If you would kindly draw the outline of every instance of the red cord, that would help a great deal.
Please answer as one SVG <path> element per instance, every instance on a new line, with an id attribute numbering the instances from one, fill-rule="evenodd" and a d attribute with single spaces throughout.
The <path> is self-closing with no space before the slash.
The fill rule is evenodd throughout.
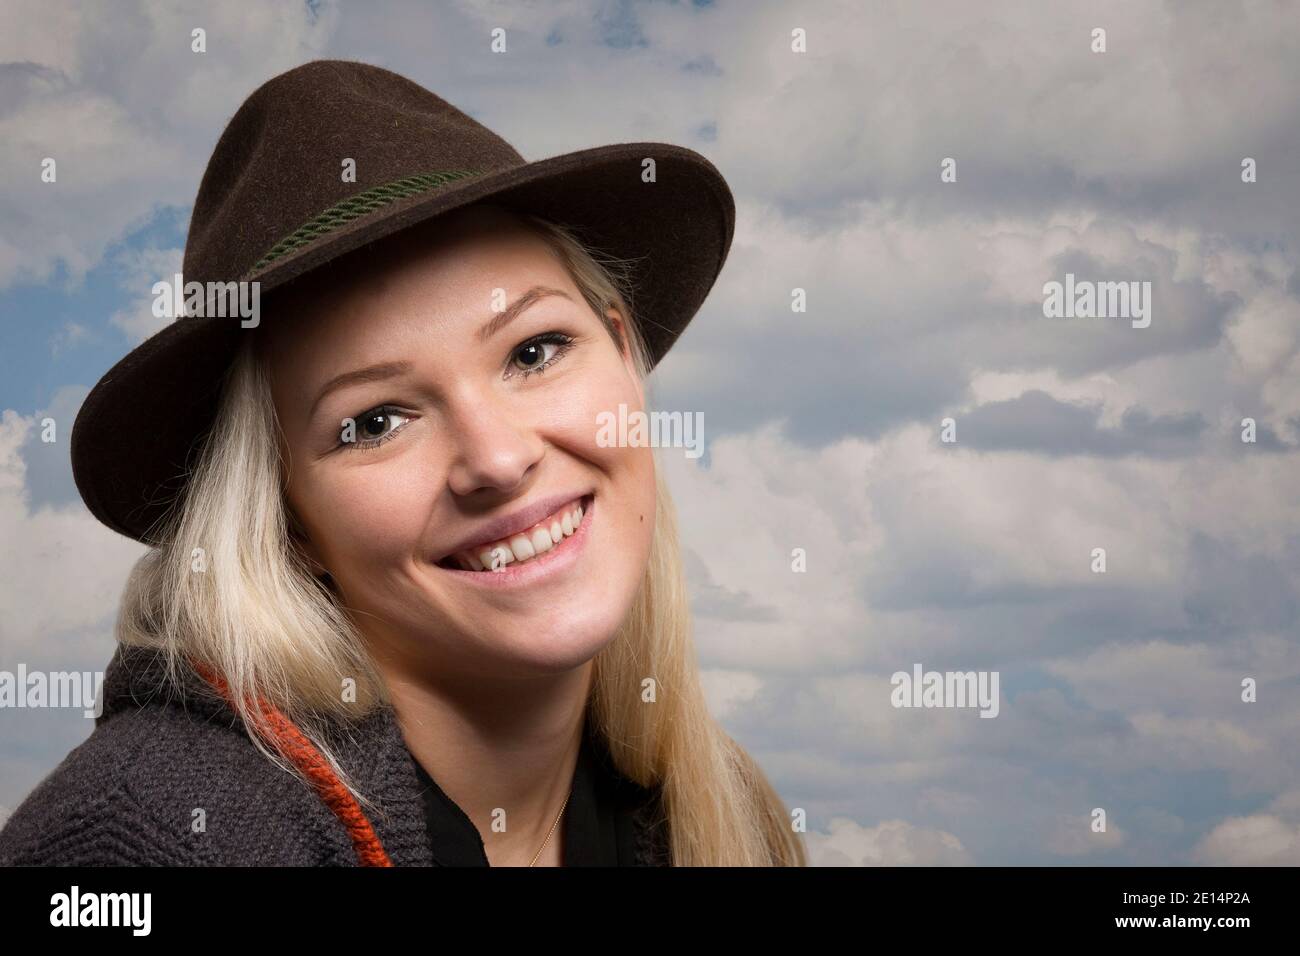
<path id="1" fill-rule="evenodd" d="M 343 784 L 320 752 L 287 717 L 271 704 L 259 699 L 257 706 L 284 754 L 311 783 L 324 803 L 344 825 L 350 837 L 361 866 L 390 867 L 394 865 L 354 796 Z M 194 669 L 228 701 L 234 703 L 227 681 L 205 664 L 195 662 Z"/>

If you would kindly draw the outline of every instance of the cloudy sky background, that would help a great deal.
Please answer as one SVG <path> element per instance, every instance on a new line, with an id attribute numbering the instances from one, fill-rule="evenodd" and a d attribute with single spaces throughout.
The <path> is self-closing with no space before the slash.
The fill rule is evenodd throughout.
<path id="1" fill-rule="evenodd" d="M 657 407 L 704 413 L 707 457 L 663 452 L 683 521 L 701 661 L 715 714 L 758 759 L 788 804 L 808 810 L 812 856 L 819 864 L 1300 864 L 1300 256 L 1300 9 L 1295 2 L 1145 2 L 611 3 L 117 4 L 103 8 L 39 0 L 4 4 L 0 31 L 0 669 L 103 669 L 122 583 L 142 548 L 91 518 L 72 485 L 67 442 L 78 405 L 110 364 L 161 326 L 149 312 L 150 284 L 179 270 L 191 205 L 211 147 L 243 98 L 269 76 L 316 57 L 357 58 L 393 69 L 440 93 L 536 159 L 607 142 L 654 140 L 690 145 L 712 159 L 733 186 L 739 213 L 732 254 L 707 304 L 654 377 Z M 11 810 L 92 726 L 75 712 L 0 711 L 0 805 Z M 1065 275 L 1152 282 L 1155 309 L 1147 330 L 1116 319 L 1044 319 L 1042 284 Z M 1001 712 L 893 709 L 889 676 L 912 668 L 1000 671 Z M 40 182 L 40 159 L 58 157 L 58 184 Z M 938 443 L 942 418 L 957 420 L 957 445 Z M 493 27 L 507 29 L 508 54 L 488 51 Z M 1260 423 L 1258 444 L 1238 440 L 1245 416 Z M 56 419 L 60 440 L 41 443 L 38 421 Z M 207 54 L 189 52 L 193 27 L 207 29 Z M 1258 680 L 1258 703 L 1240 701 L 1242 677 Z M 957 159 L 957 183 L 939 182 L 942 158 Z M 791 549 L 807 549 L 808 572 L 791 573 Z M 1107 548 L 1107 574 L 1089 570 L 1094 547 Z M 1092 808 L 1107 809 L 1107 833 L 1090 832 Z M 1090 51 L 1092 28 L 1107 29 L 1107 53 Z M 1258 183 L 1240 181 L 1245 156 L 1258 161 Z M 791 312 L 791 289 L 807 290 L 808 312 Z M 791 30 L 806 29 L 808 52 L 791 52 Z"/>

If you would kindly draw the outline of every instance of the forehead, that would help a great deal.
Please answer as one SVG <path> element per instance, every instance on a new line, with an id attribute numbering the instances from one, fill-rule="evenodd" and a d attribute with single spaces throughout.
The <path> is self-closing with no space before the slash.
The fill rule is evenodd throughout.
<path id="1" fill-rule="evenodd" d="M 365 247 L 329 265 L 300 284 L 292 284 L 279 292 L 258 333 L 260 346 L 276 363 L 284 359 L 289 345 L 297 353 L 306 341 L 330 338 L 337 347 L 339 338 L 374 330 L 376 317 L 387 316 L 392 319 L 471 318 L 478 323 L 490 314 L 494 290 L 502 289 L 507 302 L 535 283 L 566 290 L 579 302 L 578 292 L 568 272 L 545 240 L 512 212 L 493 206 L 471 206 Z M 361 317 L 370 319 L 365 330 L 349 320 Z"/>

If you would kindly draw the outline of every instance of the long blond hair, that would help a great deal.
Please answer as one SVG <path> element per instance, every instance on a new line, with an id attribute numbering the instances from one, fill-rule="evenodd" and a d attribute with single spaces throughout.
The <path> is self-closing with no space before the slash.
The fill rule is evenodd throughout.
<path id="1" fill-rule="evenodd" d="M 293 538 L 296 521 L 286 505 L 276 419 L 266 365 L 250 335 L 229 368 L 215 422 L 205 441 L 184 494 L 166 521 L 160 544 L 138 560 L 127 582 L 117 623 L 117 641 L 162 650 L 173 681 L 186 663 L 201 662 L 222 676 L 255 746 L 286 772 L 299 772 L 280 751 L 256 701 L 271 703 L 300 728 L 363 806 L 372 805 L 347 777 L 332 750 L 332 730 L 391 702 L 387 690 L 351 618 L 327 583 L 317 577 Z M 780 798 L 749 754 L 720 727 L 708 710 L 699 678 L 674 505 L 656 458 L 656 518 L 651 551 L 640 588 L 620 631 L 595 658 L 589 714 L 621 773 L 642 786 L 661 786 L 674 865 L 758 866 L 807 864 L 806 852 Z M 564 226 L 528 215 L 519 216 L 563 263 L 590 306 L 622 348 L 607 311 L 631 317 L 632 288 L 623 261 L 601 256 Z M 645 339 L 634 320 L 623 322 L 639 377 L 645 383 L 650 369 Z M 340 690 L 346 677 L 355 680 L 355 701 L 343 701 Z M 644 678 L 655 681 L 655 702 L 642 701 Z"/>

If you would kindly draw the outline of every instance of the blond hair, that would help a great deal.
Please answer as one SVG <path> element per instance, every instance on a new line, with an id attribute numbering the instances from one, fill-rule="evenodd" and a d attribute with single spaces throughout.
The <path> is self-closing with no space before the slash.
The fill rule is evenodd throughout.
<path id="1" fill-rule="evenodd" d="M 160 544 L 136 562 L 126 586 L 117 624 L 118 641 L 162 650 L 173 681 L 185 663 L 199 661 L 223 677 L 254 744 L 285 772 L 299 772 L 278 748 L 256 700 L 270 703 L 296 724 L 363 806 L 371 805 L 344 772 L 331 748 L 332 730 L 391 702 L 387 690 L 351 618 L 293 541 L 295 521 L 285 502 L 278 430 L 266 364 L 249 337 L 228 370 L 218 411 L 182 497 L 166 521 Z M 656 459 L 656 518 L 649 560 L 633 604 L 617 634 L 596 657 L 588 712 L 621 774 L 645 787 L 661 786 L 673 865 L 758 866 L 807 864 L 805 849 L 778 795 L 750 755 L 723 730 L 708 711 L 698 672 L 674 505 Z M 622 344 L 606 312 L 631 317 L 632 295 L 623 260 L 603 258 L 563 225 L 523 214 L 519 219 L 545 240 L 621 349 Z M 644 337 L 634 320 L 623 323 L 639 377 L 644 382 L 651 369 Z M 648 676 L 656 682 L 656 702 L 642 702 L 642 681 Z M 345 678 L 355 679 L 355 702 L 344 702 L 339 691 Z M 197 554 L 205 561 L 205 574 L 192 573 Z"/>

